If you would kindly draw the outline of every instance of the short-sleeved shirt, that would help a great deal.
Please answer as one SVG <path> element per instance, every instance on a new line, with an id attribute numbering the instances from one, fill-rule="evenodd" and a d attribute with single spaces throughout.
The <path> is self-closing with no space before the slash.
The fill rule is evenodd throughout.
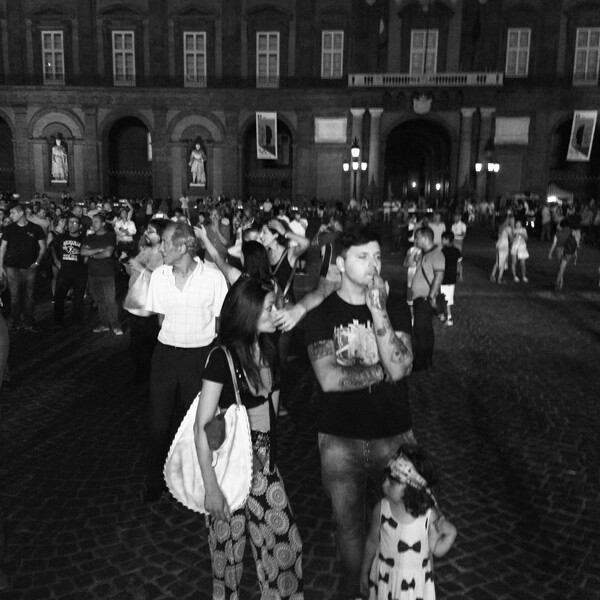
<path id="1" fill-rule="evenodd" d="M 417 259 L 416 271 L 412 282 L 411 289 L 413 293 L 413 299 L 420 298 L 425 298 L 429 295 L 431 284 L 432 284 L 436 273 L 444 272 L 445 268 L 445 259 L 444 255 L 437 247 L 433 247 L 432 249 L 421 254 Z"/>
<path id="2" fill-rule="evenodd" d="M 462 221 L 459 221 L 452 224 L 451 229 L 452 232 L 456 241 L 461 241 L 465 238 L 467 230 L 466 224 Z"/>
<path id="3" fill-rule="evenodd" d="M 61 262 L 61 271 L 65 274 L 80 274 L 85 273 L 86 269 L 85 258 L 81 254 L 81 248 L 84 243 L 84 239 L 83 235 L 74 236 L 67 232 L 57 237 L 53 242 L 57 257 Z"/>
<path id="4" fill-rule="evenodd" d="M 207 346 L 216 338 L 216 319 L 220 314 L 223 302 L 227 293 L 227 283 L 222 273 L 211 263 L 203 262 L 196 258 L 196 268 L 186 281 L 182 291 L 176 285 L 172 266 L 166 265 L 159 267 L 152 273 L 146 305 L 146 310 L 165 315 L 158 339 L 162 344 L 184 348 L 194 348 Z"/>
<path id="5" fill-rule="evenodd" d="M 408 396 L 408 388 L 406 378 L 394 383 L 383 382 L 360 390 L 324 392 L 321 388 L 319 402 L 317 406 L 316 425 L 319 432 L 356 439 L 375 439 L 392 436 L 411 430 L 412 424 Z M 380 362 L 371 314 L 366 304 L 352 305 L 344 301 L 336 292 L 325 299 L 321 305 L 308 313 L 305 322 L 305 339 L 307 346 L 326 340 L 341 340 L 345 351 L 336 353 L 336 361 L 344 366 L 371 365 Z M 388 300 L 388 313 L 393 329 L 411 335 L 411 319 L 410 310 L 405 302 L 393 297 Z"/>
<path id="6" fill-rule="evenodd" d="M 105 258 L 98 258 L 90 256 L 87 263 L 89 277 L 114 277 L 115 273 L 115 261 L 113 256 Z M 94 233 L 86 236 L 84 245 L 92 249 L 105 248 L 109 246 L 115 248 L 116 244 L 115 234 L 111 231 L 107 231 L 101 235 Z"/>
<path id="7" fill-rule="evenodd" d="M 225 353 L 221 347 L 214 349 L 211 353 L 203 373 L 203 379 L 222 384 L 223 387 L 219 401 L 219 407 L 224 410 L 236 401 L 231 372 Z M 242 404 L 248 408 L 253 408 L 262 404 L 267 401 L 267 396 L 256 396 L 251 393 L 248 383 L 235 350 L 230 349 L 230 353 L 233 361 Z M 278 371 L 274 369 L 272 374 L 273 382 L 271 392 L 277 392 L 280 388 L 280 383 L 278 375 Z"/>
<path id="8" fill-rule="evenodd" d="M 441 222 L 439 223 L 430 223 L 429 226 L 432 231 L 433 231 L 434 235 L 433 243 L 437 246 L 442 246 L 442 234 L 446 231 L 446 227 L 445 223 Z"/>
<path id="9" fill-rule="evenodd" d="M 22 226 L 17 223 L 12 223 L 5 227 L 3 231 L 2 241 L 6 241 L 7 245 L 5 253 L 4 262 L 5 266 L 13 267 L 23 269 L 29 268 L 37 259 L 40 249 L 39 240 L 45 240 L 46 236 L 43 230 L 40 226 L 28 221 L 26 225 Z"/>
<path id="10" fill-rule="evenodd" d="M 457 274 L 457 265 L 461 255 L 460 250 L 453 246 L 444 246 L 441 250 L 444 256 L 445 260 L 444 276 L 442 281 L 442 285 L 451 285 L 456 284 Z"/>

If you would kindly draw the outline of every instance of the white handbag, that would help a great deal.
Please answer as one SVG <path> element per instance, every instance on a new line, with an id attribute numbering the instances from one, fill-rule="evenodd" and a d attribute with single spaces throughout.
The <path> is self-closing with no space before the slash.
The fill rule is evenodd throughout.
<path id="1" fill-rule="evenodd" d="M 221 347 L 225 353 L 229 364 L 236 400 L 225 412 L 225 440 L 218 450 L 213 451 L 213 466 L 219 486 L 232 512 L 244 506 L 249 495 L 252 479 L 253 455 L 249 421 L 246 408 L 242 405 L 233 362 L 229 352 L 225 347 Z M 195 442 L 194 427 L 198 405 L 201 397 L 201 391 L 196 397 L 181 424 L 171 445 L 163 472 L 167 487 L 175 499 L 191 510 L 205 514 L 205 487 L 198 459 Z"/>

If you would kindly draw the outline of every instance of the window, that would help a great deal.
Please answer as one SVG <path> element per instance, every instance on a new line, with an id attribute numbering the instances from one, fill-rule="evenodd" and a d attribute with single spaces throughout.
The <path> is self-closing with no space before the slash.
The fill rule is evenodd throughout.
<path id="1" fill-rule="evenodd" d="M 507 48 L 505 72 L 507 77 L 527 77 L 528 73 L 528 68 L 531 32 L 528 27 L 524 29 L 509 29 L 507 39 Z"/>
<path id="2" fill-rule="evenodd" d="M 595 85 L 598 79 L 600 48 L 600 28 L 578 28 L 576 35 L 575 62 L 574 65 L 573 83 L 583 85 Z"/>
<path id="3" fill-rule="evenodd" d="M 257 87 L 278 87 L 279 77 L 279 32 L 257 32 Z"/>
<path id="4" fill-rule="evenodd" d="M 205 32 L 184 32 L 184 82 L 185 86 L 194 87 L 202 87 L 206 85 L 206 36 Z"/>
<path id="5" fill-rule="evenodd" d="M 428 29 L 426 30 L 411 30 L 411 37 L 410 72 L 412 74 L 435 73 L 437 68 L 438 29 Z"/>
<path id="6" fill-rule="evenodd" d="M 322 52 L 321 75 L 322 78 L 340 79 L 343 74 L 343 49 L 344 35 L 343 31 L 322 31 Z"/>
<path id="7" fill-rule="evenodd" d="M 63 31 L 42 31 L 43 77 L 44 84 L 64 84 L 64 62 L 63 39 Z"/>
<path id="8" fill-rule="evenodd" d="M 113 31 L 112 35 L 113 39 L 113 77 L 114 85 L 119 86 L 135 86 L 135 58 L 134 35 L 134 31 Z"/>

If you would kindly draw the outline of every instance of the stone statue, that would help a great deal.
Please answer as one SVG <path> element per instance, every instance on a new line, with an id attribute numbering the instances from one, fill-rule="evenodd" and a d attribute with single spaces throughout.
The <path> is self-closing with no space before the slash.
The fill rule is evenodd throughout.
<path id="1" fill-rule="evenodd" d="M 67 181 L 69 169 L 68 168 L 68 161 L 67 152 L 62 144 L 61 139 L 57 138 L 55 144 L 52 148 L 52 179 L 55 181 Z"/>
<path id="2" fill-rule="evenodd" d="M 201 147 L 200 143 L 196 143 L 194 149 L 192 149 L 189 163 L 192 179 L 192 184 L 206 185 L 206 175 L 205 168 L 206 156 Z"/>

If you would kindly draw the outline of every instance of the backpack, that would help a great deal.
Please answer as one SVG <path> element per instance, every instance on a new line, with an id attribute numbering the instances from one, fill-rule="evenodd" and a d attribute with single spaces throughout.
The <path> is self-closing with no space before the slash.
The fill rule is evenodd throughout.
<path id="1" fill-rule="evenodd" d="M 577 241 L 573 234 L 570 234 L 566 240 L 564 244 L 563 250 L 565 254 L 569 255 L 573 255 L 577 251 L 578 247 Z"/>

